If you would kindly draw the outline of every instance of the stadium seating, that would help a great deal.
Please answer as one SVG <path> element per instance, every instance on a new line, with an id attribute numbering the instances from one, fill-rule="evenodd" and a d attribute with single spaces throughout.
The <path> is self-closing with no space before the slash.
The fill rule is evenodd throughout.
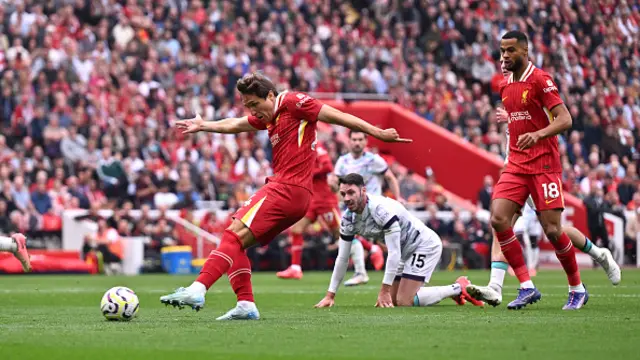
<path id="1" fill-rule="evenodd" d="M 248 71 L 262 71 L 276 81 L 280 89 L 304 90 L 324 99 L 340 97 L 354 100 L 378 98 L 414 112 L 413 120 L 440 126 L 467 145 L 455 145 L 468 152 L 479 148 L 503 157 L 505 127 L 497 125 L 493 111 L 499 105 L 494 86 L 500 80 L 498 40 L 505 30 L 525 27 L 530 36 L 530 54 L 533 61 L 553 76 L 574 119 L 573 130 L 560 137 L 565 190 L 580 200 L 603 196 L 606 206 L 591 212 L 635 210 L 640 201 L 638 170 L 640 134 L 640 12 L 636 1 L 613 8 L 597 1 L 533 2 L 524 8 L 516 2 L 455 1 L 260 1 L 256 8 L 243 6 L 243 2 L 189 1 L 151 2 L 117 1 L 107 6 L 102 2 L 77 1 L 59 8 L 31 0 L 0 2 L 0 233 L 27 232 L 32 247 L 60 247 L 63 211 L 73 209 L 180 209 L 214 201 L 227 211 L 237 208 L 271 174 L 269 145 L 265 134 L 229 136 L 206 134 L 185 138 L 171 129 L 172 121 L 200 113 L 210 121 L 244 113 L 234 88 L 235 81 Z M 415 207 L 434 205 L 424 185 L 410 179 L 425 172 L 392 153 L 411 173 L 396 171 Z M 109 224 L 124 236 L 176 234 L 164 226 L 127 217 L 126 212 Z M 327 127 L 320 136 L 334 159 L 345 150 L 344 134 Z M 475 203 L 484 173 L 477 169 L 469 189 L 451 192 Z M 436 176 L 448 184 L 448 178 L 466 176 L 463 170 L 436 168 Z M 636 231 L 630 228 L 626 238 L 635 239 Z M 440 235 L 453 238 L 450 227 Z M 496 166 L 485 171 L 496 175 Z"/>

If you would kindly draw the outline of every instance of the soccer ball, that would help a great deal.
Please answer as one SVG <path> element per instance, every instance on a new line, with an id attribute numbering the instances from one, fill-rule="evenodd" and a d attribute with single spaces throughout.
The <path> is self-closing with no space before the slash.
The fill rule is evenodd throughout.
<path id="1" fill-rule="evenodd" d="M 103 295 L 101 302 L 101 310 L 106 319 L 117 321 L 128 321 L 134 318 L 137 314 L 139 307 L 139 301 L 137 296 L 134 291 L 126 287 L 117 286 L 110 289 Z"/>

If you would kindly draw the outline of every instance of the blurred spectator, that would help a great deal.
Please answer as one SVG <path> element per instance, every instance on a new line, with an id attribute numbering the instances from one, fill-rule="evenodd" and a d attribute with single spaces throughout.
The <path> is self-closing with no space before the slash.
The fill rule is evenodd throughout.
<path id="1" fill-rule="evenodd" d="M 209 120 L 245 114 L 233 84 L 247 71 L 262 71 L 276 82 L 280 90 L 291 89 L 315 92 L 361 92 L 388 95 L 390 100 L 455 133 L 462 140 L 504 157 L 505 126 L 495 124 L 494 110 L 499 100 L 494 87 L 501 79 L 498 69 L 499 39 L 506 30 L 519 29 L 530 34 L 530 59 L 552 75 L 573 117 L 573 131 L 559 136 L 566 191 L 597 205 L 590 215 L 595 217 L 599 204 L 591 189 L 618 193 L 619 203 L 637 209 L 640 126 L 640 12 L 637 2 L 603 3 L 585 0 L 560 4 L 553 2 L 414 1 L 324 2 L 287 1 L 229 2 L 109 2 L 39 2 L 27 0 L 7 4 L 0 13 L 0 116 L 0 179 L 8 215 L 24 228 L 38 228 L 38 217 L 47 207 L 44 191 L 30 193 L 39 172 L 46 172 L 45 188 L 56 214 L 63 208 L 113 207 L 128 201 L 158 207 L 179 208 L 201 199 L 223 201 L 225 209 L 236 209 L 271 174 L 269 145 L 267 134 L 182 136 L 171 128 L 173 121 L 200 113 Z M 452 209 L 431 174 L 423 188 L 408 175 L 398 174 L 403 196 L 416 208 Z M 477 199 L 485 209 L 491 186 L 487 180 Z M 343 149 L 329 136 L 329 151 L 335 159 Z M 65 177 L 54 182 L 61 168 Z M 143 231 L 135 225 L 131 232 Z"/>
<path id="2" fill-rule="evenodd" d="M 493 190 L 494 181 L 492 176 L 486 175 L 484 178 L 484 183 L 483 188 L 479 191 L 478 196 L 478 206 L 489 211 Z"/>

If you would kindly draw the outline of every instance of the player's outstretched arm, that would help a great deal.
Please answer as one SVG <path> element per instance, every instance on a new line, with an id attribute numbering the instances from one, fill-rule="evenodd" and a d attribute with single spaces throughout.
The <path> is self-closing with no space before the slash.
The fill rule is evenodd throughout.
<path id="1" fill-rule="evenodd" d="M 257 131 L 258 129 L 254 128 L 249 122 L 247 116 L 236 118 L 231 118 L 215 121 L 204 121 L 198 113 L 194 118 L 182 120 L 175 123 L 175 126 L 185 134 L 190 133 L 195 133 L 203 131 L 206 132 L 227 133 L 234 134 L 244 132 Z"/>
<path id="2" fill-rule="evenodd" d="M 354 236 L 348 237 L 341 235 L 341 239 L 339 241 L 339 245 L 338 254 L 335 262 L 330 285 L 328 290 L 324 298 L 320 302 L 315 305 L 315 308 L 332 307 L 334 304 L 335 295 L 344 278 L 348 265 L 353 237 Z"/>
<path id="3" fill-rule="evenodd" d="M 401 138 L 398 133 L 394 128 L 384 129 L 380 129 L 357 117 L 334 108 L 328 105 L 324 104 L 321 109 L 318 115 L 318 120 L 331 124 L 335 124 L 354 130 L 360 131 L 368 134 L 382 141 L 389 142 L 402 142 L 407 143 L 412 141 L 411 139 Z"/>

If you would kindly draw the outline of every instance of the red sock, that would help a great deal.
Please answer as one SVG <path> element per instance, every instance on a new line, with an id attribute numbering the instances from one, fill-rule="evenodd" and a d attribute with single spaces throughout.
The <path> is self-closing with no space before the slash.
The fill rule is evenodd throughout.
<path id="1" fill-rule="evenodd" d="M 371 249 L 373 245 L 371 242 L 361 237 L 359 237 L 359 240 L 363 247 L 367 252 L 371 252 Z"/>
<path id="2" fill-rule="evenodd" d="M 233 261 L 233 264 L 229 269 L 227 273 L 231 286 L 237 297 L 237 301 L 247 301 L 254 302 L 251 279 L 251 263 L 245 251 L 243 251 L 235 257 Z"/>
<path id="3" fill-rule="evenodd" d="M 581 278 L 576 259 L 573 245 L 569 237 L 564 233 L 562 233 L 558 240 L 552 243 L 555 249 L 556 255 L 567 275 L 568 281 L 570 286 L 577 286 L 581 284 Z"/>
<path id="4" fill-rule="evenodd" d="M 527 281 L 530 281 L 530 277 L 528 269 L 526 265 L 521 246 L 514 233 L 512 228 L 510 226 L 508 229 L 502 232 L 496 232 L 496 233 L 502 252 L 507 260 L 508 264 L 513 268 L 514 272 L 520 283 Z"/>
<path id="5" fill-rule="evenodd" d="M 304 242 L 303 234 L 292 234 L 290 235 L 291 239 L 291 264 L 301 266 L 301 260 Z"/>
<path id="6" fill-rule="evenodd" d="M 226 273 L 233 264 L 233 260 L 243 252 L 242 245 L 240 239 L 236 234 L 229 230 L 225 230 L 220 244 L 218 248 L 211 252 L 200 273 L 196 280 L 197 281 L 205 285 L 208 290 L 222 275 Z"/>

